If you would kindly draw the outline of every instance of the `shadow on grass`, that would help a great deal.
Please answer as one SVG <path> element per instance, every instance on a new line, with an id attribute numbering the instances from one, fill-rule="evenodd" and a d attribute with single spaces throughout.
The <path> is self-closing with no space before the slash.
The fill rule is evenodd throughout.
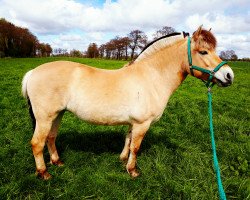
<path id="1" fill-rule="evenodd" d="M 56 141 L 58 148 L 58 150 L 62 153 L 67 149 L 71 149 L 76 151 L 80 151 L 89 152 L 96 154 L 100 154 L 105 152 L 116 153 L 120 153 L 122 150 L 124 143 L 124 137 L 125 139 L 124 133 L 120 132 L 110 131 L 99 131 L 97 132 L 86 132 L 82 133 L 78 132 L 69 132 L 61 134 L 57 137 L 57 141 Z"/>
<path id="2" fill-rule="evenodd" d="M 56 143 L 57 143 L 58 150 L 62 153 L 68 149 L 79 151 L 90 152 L 96 154 L 101 154 L 106 152 L 111 153 L 121 153 L 124 146 L 125 136 L 126 133 L 122 131 L 98 131 L 94 132 L 83 132 L 85 133 L 77 132 L 67 132 L 58 135 Z M 158 145 L 162 144 L 174 152 L 180 147 L 177 144 L 173 143 L 167 135 L 155 135 L 149 130 L 142 143 L 139 153 L 150 149 L 152 145 Z"/>

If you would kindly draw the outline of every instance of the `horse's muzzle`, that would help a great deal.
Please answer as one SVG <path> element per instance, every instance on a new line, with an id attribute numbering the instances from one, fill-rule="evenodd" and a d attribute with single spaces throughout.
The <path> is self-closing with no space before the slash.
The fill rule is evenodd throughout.
<path id="1" fill-rule="evenodd" d="M 218 86 L 222 87 L 226 87 L 232 85 L 234 78 L 234 74 L 231 68 L 229 67 L 224 67 L 226 68 L 222 68 L 217 72 L 216 72 L 214 76 L 215 80 L 215 82 L 216 82 Z"/>

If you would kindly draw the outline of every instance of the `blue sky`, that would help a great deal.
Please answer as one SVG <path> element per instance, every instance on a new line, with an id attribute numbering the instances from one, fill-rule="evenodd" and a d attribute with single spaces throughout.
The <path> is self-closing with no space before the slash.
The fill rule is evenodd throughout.
<path id="1" fill-rule="evenodd" d="M 178 31 L 194 32 L 201 24 L 207 29 L 211 28 L 218 40 L 218 52 L 222 50 L 233 49 L 239 57 L 250 57 L 249 47 L 250 45 L 250 0 L 202 0 L 204 1 L 196 0 L 128 0 L 67 0 L 0 0 L 0 17 L 5 18 L 15 24 L 29 29 L 42 42 L 50 43 L 53 48 L 80 49 L 78 50 L 85 51 L 89 43 L 94 42 L 100 45 L 106 42 L 116 36 L 125 36 L 131 31 L 137 29 L 143 30 L 151 40 L 154 32 L 164 26 L 172 26 Z"/>
<path id="2" fill-rule="evenodd" d="M 79 3 L 88 5 L 101 8 L 106 1 L 104 0 L 76 0 L 76 2 L 80 2 Z M 116 2 L 114 0 L 111 2 Z"/>

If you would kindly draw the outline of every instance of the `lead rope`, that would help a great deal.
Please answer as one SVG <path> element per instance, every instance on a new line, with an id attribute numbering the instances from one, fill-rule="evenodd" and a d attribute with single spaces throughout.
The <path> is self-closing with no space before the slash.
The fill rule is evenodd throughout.
<path id="1" fill-rule="evenodd" d="M 212 95 L 211 90 L 212 86 L 210 87 L 208 87 L 208 105 L 209 121 L 210 135 L 211 139 L 212 151 L 213 155 L 213 159 L 214 169 L 216 173 L 218 189 L 219 193 L 219 196 L 220 200 L 226 200 L 226 196 L 224 191 L 223 186 L 221 179 L 220 173 L 220 169 L 216 153 L 216 148 L 214 136 L 213 124 L 212 105 Z"/>

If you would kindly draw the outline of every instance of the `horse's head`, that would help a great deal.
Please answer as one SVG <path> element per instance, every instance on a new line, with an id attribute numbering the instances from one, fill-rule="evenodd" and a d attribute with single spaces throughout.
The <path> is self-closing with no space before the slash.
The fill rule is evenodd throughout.
<path id="1" fill-rule="evenodd" d="M 234 74 L 231 68 L 219 58 L 215 51 L 216 45 L 216 39 L 213 34 L 209 31 L 203 29 L 200 26 L 197 31 L 194 32 L 192 38 L 188 40 L 189 44 L 188 50 L 189 52 L 189 57 L 190 73 L 194 76 L 205 81 L 210 81 L 217 84 L 218 86 L 222 86 L 224 87 L 228 86 L 232 84 L 234 78 Z"/>

